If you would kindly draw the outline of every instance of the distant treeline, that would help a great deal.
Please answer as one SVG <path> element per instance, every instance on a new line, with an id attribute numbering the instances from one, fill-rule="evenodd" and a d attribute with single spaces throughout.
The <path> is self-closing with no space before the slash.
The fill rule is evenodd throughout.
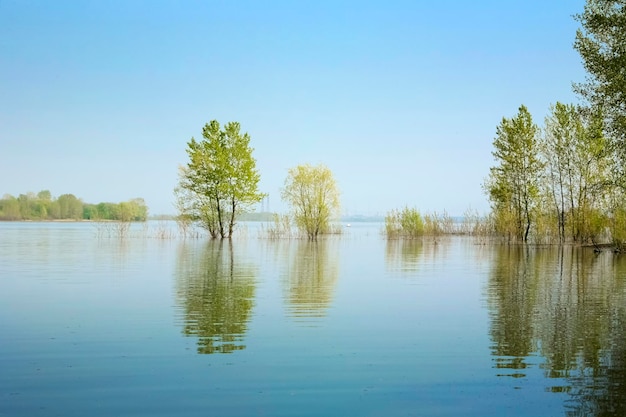
<path id="1" fill-rule="evenodd" d="M 31 192 L 15 197 L 6 193 L 0 201 L 0 220 L 8 221 L 31 220 L 104 220 L 127 221 L 146 221 L 148 214 L 148 210 L 143 198 L 138 198 L 123 202 L 117 203 L 102 202 L 97 204 L 86 203 L 72 194 L 63 194 L 55 199 L 47 189 L 36 194 Z"/>

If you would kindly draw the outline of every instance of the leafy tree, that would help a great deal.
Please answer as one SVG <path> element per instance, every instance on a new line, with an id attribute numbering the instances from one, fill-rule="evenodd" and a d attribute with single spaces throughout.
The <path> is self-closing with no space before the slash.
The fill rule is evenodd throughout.
<path id="1" fill-rule="evenodd" d="M 131 219 L 133 221 L 146 221 L 148 216 L 148 208 L 143 198 L 135 198 L 128 201 L 127 204 L 131 205 L 131 210 L 132 214 Z"/>
<path id="2" fill-rule="evenodd" d="M 42 190 L 37 194 L 37 198 L 41 200 L 47 201 L 51 201 L 52 200 L 52 196 L 49 190 Z"/>
<path id="3" fill-rule="evenodd" d="M 52 195 L 49 190 L 43 190 L 37 193 L 35 200 L 34 198 L 33 206 L 31 211 L 33 216 L 38 219 L 45 220 L 51 218 L 56 213 L 53 207 Z"/>
<path id="4" fill-rule="evenodd" d="M 551 115 L 546 118 L 545 127 L 545 133 L 542 145 L 542 152 L 546 162 L 546 192 L 550 195 L 558 220 L 559 239 L 562 243 L 565 239 L 565 223 L 567 215 L 573 205 L 572 189 L 568 189 L 568 173 L 572 173 L 572 158 L 571 151 L 581 128 L 581 124 L 573 107 L 557 102 L 552 109 Z"/>
<path id="5" fill-rule="evenodd" d="M 18 199 L 9 194 L 5 194 L 0 202 L 0 219 L 5 220 L 21 220 L 20 207 Z"/>
<path id="6" fill-rule="evenodd" d="M 136 198 L 114 205 L 113 216 L 112 220 L 116 220 L 124 222 L 137 221 L 145 221 L 147 218 L 147 208 L 143 199 L 141 198 Z"/>
<path id="7" fill-rule="evenodd" d="M 614 146 L 614 150 L 618 152 L 622 161 L 626 160 L 626 47 L 626 3 L 622 0 L 587 0 L 583 13 L 575 16 L 583 27 L 577 31 L 574 47 L 580 54 L 585 68 L 588 74 L 586 82 L 574 85 L 575 90 L 583 96 L 594 108 L 603 110 L 608 122 L 608 128 Z M 624 173 L 623 163 L 620 170 Z"/>
<path id="8" fill-rule="evenodd" d="M 60 207 L 59 203 L 57 199 L 54 199 L 46 203 L 47 204 L 47 208 L 48 214 L 49 219 L 59 219 L 60 217 Z"/>
<path id="9" fill-rule="evenodd" d="M 143 198 L 137 198 L 119 203 L 113 203 L 85 204 L 73 194 L 63 194 L 55 200 L 47 189 L 36 194 L 30 192 L 26 194 L 20 194 L 18 198 L 5 194 L 0 201 L 0 220 L 34 220 L 67 219 L 115 220 L 127 222 L 134 221 L 147 221 L 148 209 Z"/>
<path id="10" fill-rule="evenodd" d="M 533 219 L 533 212 L 538 202 L 540 175 L 543 165 L 539 158 L 539 128 L 533 123 L 532 118 L 526 107 L 522 104 L 517 115 L 511 119 L 503 118 L 496 131 L 496 137 L 493 143 L 495 149 L 492 153 L 498 165 L 490 169 L 490 175 L 485 185 L 485 189 L 490 199 L 496 220 L 496 228 L 502 233 L 508 234 L 510 238 L 514 238 L 527 242 Z"/>
<path id="11" fill-rule="evenodd" d="M 113 203 L 99 202 L 95 207 L 95 216 L 92 218 L 103 220 L 110 220 L 114 218 L 115 208 Z"/>
<path id="12" fill-rule="evenodd" d="M 550 197 L 558 219 L 559 240 L 564 242 L 566 235 L 566 226 L 568 226 L 568 235 L 575 241 L 584 240 L 592 234 L 591 221 L 593 212 L 601 208 L 602 202 L 602 195 L 606 185 L 609 160 L 607 156 L 606 140 L 602 132 L 602 116 L 596 112 L 584 114 L 574 106 L 558 103 L 551 108 L 551 113 L 546 119 L 544 137 L 542 143 L 542 151 L 546 164 L 546 180 L 544 184 Z"/>
<path id="13" fill-rule="evenodd" d="M 17 199 L 19 205 L 20 217 L 21 220 L 30 219 L 31 217 L 31 213 L 30 200 L 29 195 L 25 194 L 20 194 Z"/>
<path id="14" fill-rule="evenodd" d="M 82 201 L 72 194 L 64 194 L 59 196 L 57 200 L 59 204 L 60 212 L 60 218 L 65 219 L 81 219 L 83 215 L 83 205 Z"/>
<path id="15" fill-rule="evenodd" d="M 96 205 L 92 204 L 84 204 L 83 207 L 83 219 L 89 220 L 93 220 L 98 219 L 98 211 Z"/>
<path id="16" fill-rule="evenodd" d="M 253 149 L 249 146 L 250 136 L 246 133 L 240 133 L 240 124 L 236 122 L 229 122 L 222 129 L 218 121 L 214 120 L 203 127 L 203 140 L 197 141 L 193 138 L 189 141 L 187 151 L 190 160 L 179 172 L 179 183 L 175 190 L 177 197 L 179 211 L 181 216 L 199 221 L 209 232 L 212 237 L 230 238 L 233 232 L 237 215 L 250 209 L 252 205 L 261 201 L 264 195 L 258 191 L 259 174 L 256 168 L 256 161 L 252 156 Z"/>
<path id="17" fill-rule="evenodd" d="M 330 169 L 323 165 L 313 166 L 306 164 L 289 169 L 285 185 L 281 192 L 282 199 L 289 203 L 292 209 L 295 222 L 299 229 L 307 234 L 310 239 L 314 239 L 320 234 L 329 232 L 331 219 L 339 214 L 340 201 L 338 189 Z"/>

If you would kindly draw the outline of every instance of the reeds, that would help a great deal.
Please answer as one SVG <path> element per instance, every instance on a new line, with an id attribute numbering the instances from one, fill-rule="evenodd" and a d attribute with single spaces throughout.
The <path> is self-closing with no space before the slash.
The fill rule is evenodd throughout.
<path id="1" fill-rule="evenodd" d="M 398 238 L 416 238 L 424 235 L 425 228 L 424 225 L 424 221 L 421 215 L 417 209 L 405 207 L 404 209 L 400 210 L 395 209 L 389 212 L 385 217 L 385 231 L 387 239 Z"/>
<path id="2" fill-rule="evenodd" d="M 259 233 L 259 237 L 269 239 L 288 239 L 294 237 L 294 231 L 291 219 L 289 215 L 274 214 L 272 222 L 262 225 Z"/>
<path id="3" fill-rule="evenodd" d="M 476 210 L 468 209 L 462 218 L 456 219 L 450 215 L 444 210 L 442 214 L 435 212 L 422 215 L 417 209 L 406 207 L 401 210 L 396 209 L 389 212 L 385 218 L 385 229 L 384 233 L 387 239 L 406 238 L 410 239 L 421 237 L 436 237 L 448 235 L 466 235 L 484 238 L 494 235 L 493 219 L 489 216 L 480 216 Z"/>

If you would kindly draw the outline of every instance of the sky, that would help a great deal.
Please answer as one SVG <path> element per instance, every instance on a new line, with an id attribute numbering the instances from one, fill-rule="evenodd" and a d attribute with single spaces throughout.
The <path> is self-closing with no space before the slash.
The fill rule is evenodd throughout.
<path id="1" fill-rule="evenodd" d="M 491 152 L 496 129 L 503 117 L 513 117 L 524 103 L 540 127 L 554 102 L 577 103 L 571 83 L 584 81 L 585 74 L 579 54 L 572 47 L 579 23 L 572 17 L 583 10 L 584 0 L 546 0 L 333 1 L 164 1 L 154 0 L 68 1 L 0 0 L 0 195 L 50 190 L 54 197 L 70 192 L 88 203 L 118 202 L 138 197 L 144 198 L 152 214 L 174 214 L 173 195 L 179 166 L 187 162 L 186 146 L 191 137 L 200 138 L 202 127 L 211 120 L 236 121 L 249 134 L 261 180 L 259 186 L 270 197 L 262 208 L 278 212 L 288 211 L 279 196 L 289 168 L 306 163 L 330 167 L 340 188 L 343 214 L 383 215 L 394 208 L 414 207 L 422 211 L 461 215 L 469 208 L 487 214 L 490 205 L 481 187 L 494 161 Z"/>

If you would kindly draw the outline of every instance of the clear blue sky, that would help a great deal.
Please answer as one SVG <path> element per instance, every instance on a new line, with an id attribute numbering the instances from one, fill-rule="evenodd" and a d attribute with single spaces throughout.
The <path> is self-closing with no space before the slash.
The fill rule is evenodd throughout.
<path id="1" fill-rule="evenodd" d="M 512 117 L 524 103 L 541 126 L 553 102 L 577 102 L 570 83 L 585 80 L 580 58 L 572 46 L 578 24 L 571 15 L 583 11 L 584 0 L 426 1 L 56 1 L 0 0 L 0 195 L 49 189 L 54 196 L 70 192 L 90 203 L 144 197 L 152 214 L 174 213 L 172 191 L 177 181 L 177 166 L 186 162 L 185 144 L 192 136 L 201 137 L 201 127 L 210 120 L 238 121 L 250 135 L 261 176 L 261 190 L 270 194 L 270 210 L 285 211 L 279 193 L 289 167 L 304 163 L 324 163 L 332 169 L 341 189 L 343 213 L 375 214 L 409 205 L 424 211 L 443 211 L 460 216 L 469 205 L 485 213 L 490 208 L 480 186 L 493 164 L 491 153 L 495 129 L 503 117 Z"/>

